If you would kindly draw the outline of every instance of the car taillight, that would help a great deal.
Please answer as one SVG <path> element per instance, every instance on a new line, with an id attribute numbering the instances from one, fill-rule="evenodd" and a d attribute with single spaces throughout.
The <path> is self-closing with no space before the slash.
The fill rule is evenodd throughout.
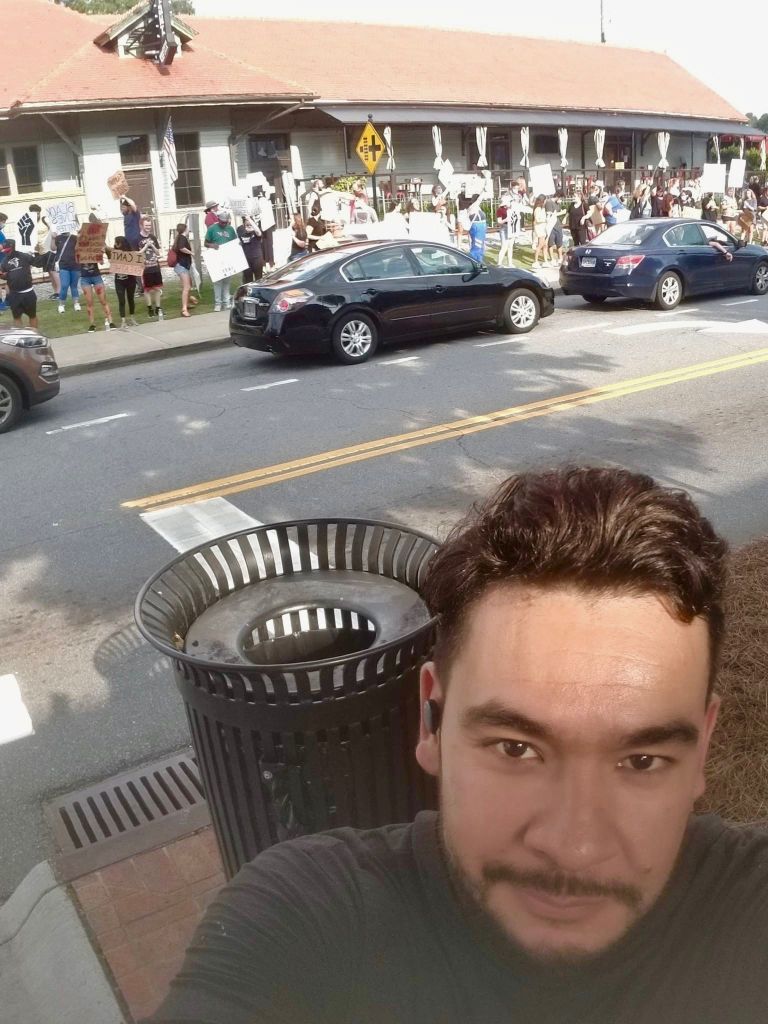
<path id="1" fill-rule="evenodd" d="M 286 313 L 304 304 L 314 297 L 313 293 L 305 289 L 290 289 L 279 294 L 272 303 L 272 310 L 282 313 Z"/>
<path id="2" fill-rule="evenodd" d="M 642 255 L 634 254 L 619 257 L 616 262 L 615 268 L 618 272 L 629 275 L 642 263 L 645 257 Z"/>

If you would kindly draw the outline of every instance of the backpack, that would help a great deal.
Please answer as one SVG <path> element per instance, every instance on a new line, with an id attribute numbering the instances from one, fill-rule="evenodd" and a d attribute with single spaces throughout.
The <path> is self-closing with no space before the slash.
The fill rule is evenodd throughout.
<path id="1" fill-rule="evenodd" d="M 167 257 L 167 267 L 172 268 L 176 266 L 178 261 L 178 255 L 174 247 L 168 248 Z"/>

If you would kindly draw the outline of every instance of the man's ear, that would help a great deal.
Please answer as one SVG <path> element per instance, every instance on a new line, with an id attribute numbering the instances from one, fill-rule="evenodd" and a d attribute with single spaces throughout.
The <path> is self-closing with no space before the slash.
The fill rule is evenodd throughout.
<path id="1" fill-rule="evenodd" d="M 425 722 L 423 709 L 426 702 L 432 700 L 442 709 L 444 701 L 443 691 L 434 662 L 426 662 L 421 669 L 420 678 L 420 726 L 419 739 L 416 749 L 416 759 L 424 771 L 435 777 L 439 776 L 440 757 L 439 752 L 439 731 L 431 732 Z"/>
<path id="2" fill-rule="evenodd" d="M 711 741 L 721 704 L 721 698 L 714 693 L 710 699 L 706 712 L 700 742 L 699 761 L 696 788 L 694 797 L 697 801 L 704 793 L 706 789 L 705 767 Z"/>

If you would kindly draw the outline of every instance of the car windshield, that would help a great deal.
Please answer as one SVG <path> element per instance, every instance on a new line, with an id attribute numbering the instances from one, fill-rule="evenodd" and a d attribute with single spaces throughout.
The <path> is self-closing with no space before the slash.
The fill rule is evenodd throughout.
<path id="1" fill-rule="evenodd" d="M 592 246 L 603 246 L 626 245 L 639 246 L 645 243 L 657 229 L 658 225 L 629 222 L 611 226 L 588 243 Z"/>
<path id="2" fill-rule="evenodd" d="M 330 265 L 338 261 L 339 257 L 338 250 L 332 250 L 308 255 L 295 262 L 279 267 L 272 273 L 262 279 L 261 284 L 268 285 L 278 282 L 297 282 L 310 278 Z"/>

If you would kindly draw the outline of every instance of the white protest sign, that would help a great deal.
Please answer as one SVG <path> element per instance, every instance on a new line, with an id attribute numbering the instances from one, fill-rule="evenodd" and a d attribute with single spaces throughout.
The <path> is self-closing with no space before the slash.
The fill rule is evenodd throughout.
<path id="1" fill-rule="evenodd" d="M 141 277 L 144 269 L 144 258 L 143 254 L 137 251 L 127 251 L 112 248 L 110 258 L 110 264 L 108 269 L 111 273 Z"/>
<path id="2" fill-rule="evenodd" d="M 746 159 L 734 158 L 731 161 L 728 173 L 728 187 L 743 188 L 746 171 Z"/>
<path id="3" fill-rule="evenodd" d="M 236 239 L 219 245 L 219 249 L 203 248 L 202 253 L 203 262 L 213 282 L 232 277 L 248 268 L 248 264 L 241 243 Z"/>
<path id="4" fill-rule="evenodd" d="M 79 224 L 74 202 L 70 200 L 63 200 L 46 207 L 46 217 L 54 232 L 58 234 L 77 231 Z"/>
<path id="5" fill-rule="evenodd" d="M 702 170 L 702 174 L 699 182 L 702 193 L 724 193 L 726 189 L 726 164 L 718 164 L 704 163 Z"/>
<path id="6" fill-rule="evenodd" d="M 226 205 L 234 216 L 242 216 L 251 214 L 253 211 L 254 200 L 247 193 L 244 189 L 233 189 L 229 194 Z"/>
<path id="7" fill-rule="evenodd" d="M 529 167 L 529 175 L 531 191 L 534 196 L 542 195 L 551 196 L 556 192 L 551 165 L 547 164 L 533 165 Z"/>
<path id="8" fill-rule="evenodd" d="M 332 221 L 340 219 L 340 205 L 339 201 L 341 193 L 330 191 L 321 194 L 319 198 L 320 202 L 320 215 L 323 220 L 328 221 Z"/>
<path id="9" fill-rule="evenodd" d="M 268 198 L 259 198 L 258 203 L 259 223 L 262 231 L 267 230 L 275 226 L 276 223 L 272 203 Z"/>
<path id="10" fill-rule="evenodd" d="M 411 239 L 422 241 L 430 241 L 450 244 L 450 235 L 448 227 L 444 220 L 437 213 L 421 212 L 412 212 L 409 216 L 409 230 Z"/>
<path id="11" fill-rule="evenodd" d="M 401 212 L 394 211 L 384 215 L 383 220 L 377 225 L 369 225 L 368 228 L 379 228 L 378 237 L 384 239 L 407 238 L 409 235 L 409 229 L 408 222 Z M 369 237 L 377 237 L 375 232 Z"/>
<path id="12" fill-rule="evenodd" d="M 444 160 L 440 169 L 438 172 L 438 179 L 445 188 L 449 188 L 454 174 L 454 167 L 449 159 Z"/>

